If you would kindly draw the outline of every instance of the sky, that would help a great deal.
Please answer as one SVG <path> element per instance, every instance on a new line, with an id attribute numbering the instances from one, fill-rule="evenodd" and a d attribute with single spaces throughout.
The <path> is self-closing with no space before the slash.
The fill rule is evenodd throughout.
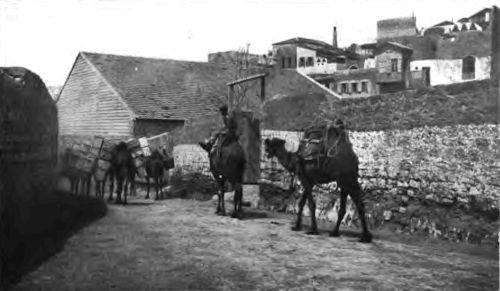
<path id="1" fill-rule="evenodd" d="M 346 47 L 353 43 L 363 43 L 374 41 L 376 36 L 376 22 L 381 19 L 416 16 L 418 28 L 428 27 L 444 20 L 457 20 L 462 17 L 467 17 L 484 8 L 498 5 L 498 0 L 314 0 L 164 0 L 0 0 L 0 66 L 23 66 L 39 74 L 47 85 L 63 85 L 79 51 L 198 61 L 207 61 L 208 53 L 220 51 L 234 50 L 249 44 L 251 53 L 263 54 L 272 48 L 272 43 L 298 36 L 316 39 L 331 43 L 333 26 L 337 27 L 339 46 Z"/>

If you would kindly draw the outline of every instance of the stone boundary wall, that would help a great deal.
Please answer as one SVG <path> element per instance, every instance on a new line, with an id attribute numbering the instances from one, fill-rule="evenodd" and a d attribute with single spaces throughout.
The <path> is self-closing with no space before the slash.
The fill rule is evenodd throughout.
<path id="1" fill-rule="evenodd" d="M 498 199 L 500 192 L 500 132 L 496 125 L 460 125 L 441 127 L 424 127 L 407 130 L 376 131 L 368 132 L 350 132 L 350 137 L 354 150 L 360 159 L 360 182 L 366 193 L 365 200 L 371 227 L 377 227 L 389 221 L 396 222 L 402 231 L 412 232 L 421 230 L 435 236 L 456 240 L 479 241 L 497 236 L 498 222 Z M 298 193 L 291 195 L 283 190 L 281 200 L 266 192 L 289 188 L 290 176 L 275 159 L 269 160 L 263 155 L 261 164 L 262 172 L 262 187 L 261 192 L 262 206 L 269 209 L 279 209 L 295 213 L 297 207 Z M 328 185 L 316 186 L 314 190 L 317 203 L 317 216 L 321 219 L 336 221 L 339 204 L 337 200 L 339 196 L 334 182 Z M 288 150 L 296 150 L 300 136 L 298 132 L 264 130 L 262 134 L 263 141 L 267 138 L 277 137 L 285 139 Z M 348 224 L 357 224 L 356 211 L 349 200 L 347 213 L 343 223 Z M 305 215 L 310 216 L 306 206 Z"/>

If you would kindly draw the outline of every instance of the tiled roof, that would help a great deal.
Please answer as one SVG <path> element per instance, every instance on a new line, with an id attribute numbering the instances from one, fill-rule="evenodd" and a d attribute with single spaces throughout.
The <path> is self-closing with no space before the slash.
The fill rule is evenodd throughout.
<path id="1" fill-rule="evenodd" d="M 91 63 L 117 92 L 128 105 L 137 118 L 152 119 L 178 119 L 183 120 L 200 117 L 213 112 L 225 100 L 227 93 L 226 83 L 231 81 L 235 78 L 234 70 L 206 63 L 165 59 L 160 59 L 82 52 L 83 57 Z"/>
<path id="2" fill-rule="evenodd" d="M 280 45 L 293 44 L 306 49 L 315 50 L 319 56 L 330 57 L 334 58 L 341 56 L 345 56 L 356 59 L 360 57 L 356 54 L 339 48 L 336 48 L 329 44 L 325 42 L 317 40 L 300 37 L 290 39 L 272 44 L 275 45 Z"/>

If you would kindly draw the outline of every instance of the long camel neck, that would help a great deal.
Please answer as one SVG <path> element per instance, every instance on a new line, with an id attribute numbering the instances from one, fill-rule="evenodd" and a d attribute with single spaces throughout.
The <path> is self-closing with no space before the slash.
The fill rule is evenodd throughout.
<path id="1" fill-rule="evenodd" d="M 296 167 L 295 163 L 294 154 L 295 153 L 287 151 L 284 146 L 278 150 L 276 156 L 278 160 L 288 171 L 295 172 L 295 167 Z"/>

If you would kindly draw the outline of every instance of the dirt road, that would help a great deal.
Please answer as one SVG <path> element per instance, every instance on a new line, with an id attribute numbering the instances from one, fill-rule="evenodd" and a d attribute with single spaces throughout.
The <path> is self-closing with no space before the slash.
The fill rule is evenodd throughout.
<path id="1" fill-rule="evenodd" d="M 323 234 L 319 236 L 309 236 L 302 232 L 297 233 L 290 231 L 288 218 L 271 218 L 254 215 L 243 221 L 214 215 L 214 205 L 212 201 L 205 202 L 175 199 L 156 202 L 142 200 L 128 206 L 111 206 L 107 216 L 82 230 L 68 241 L 64 250 L 44 263 L 39 269 L 26 276 L 13 290 L 248 290 L 498 290 L 498 260 L 494 257 L 490 259 L 423 246 L 403 244 L 384 240 L 375 240 L 373 244 L 358 243 L 357 238 L 346 236 L 331 238 Z"/>

